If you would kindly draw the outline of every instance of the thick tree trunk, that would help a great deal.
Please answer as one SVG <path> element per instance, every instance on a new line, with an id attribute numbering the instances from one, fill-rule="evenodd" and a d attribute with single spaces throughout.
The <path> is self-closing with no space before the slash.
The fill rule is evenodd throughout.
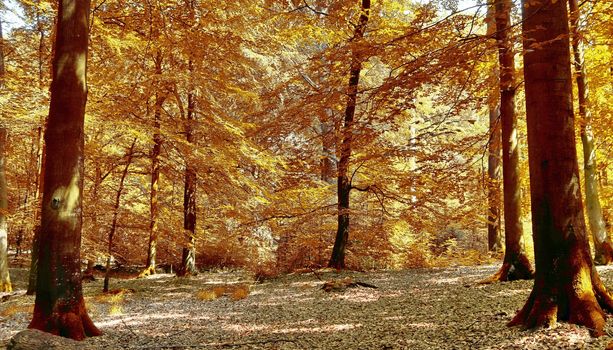
<path id="1" fill-rule="evenodd" d="M 78 340 L 101 334 L 91 320 L 85 308 L 81 283 L 80 254 L 82 219 L 82 210 L 84 131 L 84 117 L 87 94 L 86 75 L 88 36 L 89 1 L 63 0 L 59 2 L 53 65 L 53 78 L 51 86 L 51 101 L 45 143 L 48 154 L 46 161 L 44 175 L 42 217 L 36 295 L 33 317 L 29 327 Z"/>
<path id="2" fill-rule="evenodd" d="M 196 169 L 189 159 L 186 163 L 184 183 L 184 200 L 183 204 L 184 218 L 184 232 L 186 233 L 188 244 L 183 248 L 182 257 L 182 264 L 177 273 L 179 276 L 196 275 L 197 273 L 195 258 L 196 254 L 195 238 L 196 218 L 196 198 L 197 178 Z M 195 102 L 193 93 L 190 91 L 187 97 L 187 114 L 185 127 L 186 141 L 190 144 L 194 143 L 193 125 L 194 121 Z M 193 73 L 193 64 L 191 60 L 189 62 L 190 74 Z"/>
<path id="3" fill-rule="evenodd" d="M 124 188 L 124 183 L 128 173 L 132 161 L 136 139 L 134 139 L 130 147 L 126 156 L 126 164 L 121 175 L 119 184 L 114 203 L 113 210 L 113 215 L 110 229 L 108 237 L 108 244 L 107 257 L 104 281 L 103 286 L 103 292 L 108 292 L 109 290 L 110 268 L 112 253 L 113 240 L 116 230 L 119 212 L 121 196 L 123 192 Z"/>
<path id="4" fill-rule="evenodd" d="M 493 281 L 505 281 L 521 279 L 529 279 L 533 277 L 534 272 L 525 251 L 525 247 L 523 239 L 523 228 L 521 212 L 521 191 L 519 175 L 519 147 L 517 137 L 517 119 L 515 111 L 515 65 L 513 48 L 510 29 L 512 0 L 496 0 L 495 8 L 496 36 L 499 56 L 500 88 L 500 117 L 502 134 L 504 211 L 505 237 L 505 253 L 502 268 L 489 280 Z"/>
<path id="5" fill-rule="evenodd" d="M 591 259 L 583 214 L 575 139 L 572 100 L 572 77 L 570 67 L 569 32 L 566 1 L 543 0 L 539 3 L 524 1 L 523 12 L 524 59 L 531 190 L 531 199 L 536 268 L 535 283 L 528 300 L 509 325 L 522 325 L 529 328 L 552 325 L 559 319 L 588 327 L 594 335 L 602 335 L 605 322 L 603 307 L 613 312 L 613 301 L 602 284 Z"/>
<path id="6" fill-rule="evenodd" d="M 148 253 L 146 265 L 146 269 L 139 275 L 142 277 L 149 275 L 155 274 L 157 250 L 157 244 L 159 231 L 158 226 L 158 216 L 159 211 L 158 204 L 158 195 L 160 171 L 160 162 L 159 158 L 163 141 L 160 129 L 162 107 L 166 96 L 160 91 L 158 91 L 155 98 L 154 117 L 154 134 L 153 138 L 154 144 L 151 153 L 151 176 L 150 199 L 150 235 L 148 249 Z M 162 55 L 159 50 L 155 58 L 156 71 L 156 75 L 161 76 L 162 72 Z"/>
<path id="7" fill-rule="evenodd" d="M 581 138 L 583 147 L 584 163 L 584 177 L 586 210 L 588 221 L 594 244 L 595 252 L 594 262 L 598 264 L 607 264 L 613 261 L 613 246 L 610 238 L 607 233 L 604 219 L 599 197 L 599 185 L 597 179 L 597 160 L 592 127 L 592 117 L 589 108 L 588 91 L 581 36 L 578 32 L 579 17 L 580 13 L 578 7 L 577 0 L 569 0 L 570 17 L 571 17 L 572 42 L 575 72 L 579 105 L 579 122 L 581 129 Z"/>
<path id="8" fill-rule="evenodd" d="M 500 208 L 502 203 L 502 196 L 500 184 L 501 172 L 501 128 L 499 120 L 499 106 L 490 106 L 489 114 L 490 136 L 490 141 L 488 149 L 488 222 L 487 226 L 488 230 L 488 250 L 494 252 L 500 252 L 503 250 L 500 226 L 501 218 Z"/>
<path id="9" fill-rule="evenodd" d="M 12 292 L 12 286 L 8 266 L 8 231 L 7 218 L 6 216 L 8 208 L 7 191 L 7 185 L 5 173 L 6 165 L 5 167 L 6 158 L 5 154 L 7 138 L 7 130 L 4 126 L 0 125 L 0 292 Z M 2 57 L 0 55 L 0 62 Z"/>
<path id="10" fill-rule="evenodd" d="M 345 268 L 345 252 L 348 241 L 349 233 L 349 224 L 350 198 L 351 184 L 349 180 L 348 173 L 349 166 L 352 149 L 351 145 L 354 131 L 354 119 L 357 100 L 359 80 L 362 67 L 362 59 L 357 51 L 358 50 L 354 50 L 351 64 L 347 94 L 348 99 L 345 111 L 344 123 L 342 132 L 343 138 L 340 148 L 340 158 L 337 167 L 338 173 L 337 184 L 338 206 L 338 224 L 336 236 L 331 258 L 328 264 L 329 267 L 340 269 Z M 370 0 L 361 0 L 361 13 L 352 41 L 358 42 L 363 38 L 369 18 L 370 10 Z"/>

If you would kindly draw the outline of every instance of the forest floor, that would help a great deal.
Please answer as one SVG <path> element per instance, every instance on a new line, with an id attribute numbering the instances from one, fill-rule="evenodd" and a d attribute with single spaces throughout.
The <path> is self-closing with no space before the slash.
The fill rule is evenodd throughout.
<path id="1" fill-rule="evenodd" d="M 591 338 L 586 329 L 563 323 L 553 328 L 530 331 L 505 326 L 526 300 L 532 287 L 532 281 L 508 282 L 481 286 L 478 282 L 496 271 L 497 266 L 480 266 L 398 271 L 293 274 L 256 284 L 248 274 L 234 271 L 205 272 L 191 278 L 178 278 L 168 274 L 155 275 L 145 279 L 111 279 L 111 289 L 123 289 L 122 293 L 111 295 L 101 294 L 102 278 L 84 284 L 85 298 L 91 317 L 105 335 L 85 340 L 82 345 L 87 349 L 381 349 L 603 349 L 612 340 L 609 336 Z M 5 346 L 13 335 L 27 327 L 33 307 L 34 297 L 24 295 L 26 271 L 22 269 L 11 270 L 17 292 L 0 304 L 0 347 Z M 377 286 L 377 289 L 359 286 L 341 291 L 326 292 L 321 288 L 325 281 L 347 277 Z M 598 268 L 606 284 L 613 286 L 613 267 Z M 613 334 L 613 322 L 609 322 L 608 334 Z M 249 294 L 243 293 L 245 285 L 250 289 Z"/>

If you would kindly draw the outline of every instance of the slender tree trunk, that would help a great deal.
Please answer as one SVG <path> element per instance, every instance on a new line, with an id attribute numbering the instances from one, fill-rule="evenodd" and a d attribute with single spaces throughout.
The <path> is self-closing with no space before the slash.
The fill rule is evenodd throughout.
<path id="1" fill-rule="evenodd" d="M 122 193 L 124 189 L 124 183 L 130 166 L 132 161 L 136 139 L 134 139 L 130 147 L 126 156 L 126 164 L 121 175 L 119 184 L 114 203 L 113 210 L 113 215 L 110 229 L 108 237 L 108 244 L 107 257 L 104 281 L 103 286 L 103 292 L 109 292 L 109 280 L 110 268 L 112 253 L 113 240 L 116 230 L 120 206 L 120 202 Z"/>
<path id="2" fill-rule="evenodd" d="M 0 120 L 0 292 L 11 292 L 12 290 L 8 266 L 8 230 L 7 217 L 8 206 L 7 185 L 5 173 L 6 165 L 6 156 L 7 130 Z M 0 18 L 0 89 L 4 88 L 4 82 L 5 68 L 4 63 L 3 28 L 2 18 Z M 0 0 L 0 8 L 3 8 L 3 1 Z M 3 120 L 4 116 L 0 115 Z"/>
<path id="3" fill-rule="evenodd" d="M 359 82 L 362 65 L 362 59 L 357 51 L 353 50 L 353 56 L 351 64 L 347 94 L 348 98 L 345 114 L 342 134 L 343 138 L 340 149 L 340 159 L 337 166 L 338 174 L 337 184 L 338 206 L 338 224 L 336 236 L 331 258 L 328 264 L 332 268 L 343 269 L 345 266 L 345 251 L 349 236 L 349 222 L 350 198 L 351 184 L 349 180 L 348 173 L 349 166 L 352 149 L 351 145 L 353 136 L 354 126 L 354 119 L 357 100 Z M 369 18 L 370 10 L 370 0 L 361 0 L 361 13 L 352 41 L 358 42 L 363 38 Z"/>
<path id="4" fill-rule="evenodd" d="M 489 110 L 489 130 L 490 138 L 488 148 L 488 221 L 487 225 L 488 233 L 488 251 L 495 252 L 503 252 L 501 232 L 501 215 L 502 195 L 500 183 L 502 174 L 501 161 L 501 135 L 500 108 L 498 104 L 498 89 L 492 89 L 490 93 Z M 488 37 L 495 36 L 496 31 L 495 14 L 495 4 L 489 4 L 487 10 L 487 33 Z M 492 75 L 492 80 L 499 81 L 499 75 L 497 68 Z"/>
<path id="5" fill-rule="evenodd" d="M 502 203 L 502 196 L 500 184 L 501 172 L 501 128 L 499 120 L 499 106 L 493 104 L 489 109 L 490 141 L 488 151 L 488 220 L 487 229 L 488 227 L 488 250 L 494 252 L 500 252 L 503 250 L 500 226 L 501 218 L 500 207 Z"/>
<path id="6" fill-rule="evenodd" d="M 157 244 L 159 232 L 158 225 L 159 208 L 158 207 L 158 197 L 160 170 L 160 154 L 163 141 L 160 129 L 161 115 L 165 96 L 158 86 L 158 92 L 156 92 L 154 112 L 154 134 L 153 138 L 154 144 L 151 153 L 151 176 L 150 199 L 150 234 L 148 250 L 147 265 L 146 269 L 141 273 L 141 277 L 149 275 L 155 274 L 157 250 Z M 155 59 L 156 71 L 156 75 L 161 78 L 162 70 L 162 55 L 159 50 Z"/>
<path id="7" fill-rule="evenodd" d="M 197 178 L 196 170 L 191 161 L 187 160 L 186 163 L 184 183 L 184 200 L 183 204 L 184 214 L 184 230 L 187 236 L 188 242 L 187 246 L 183 248 L 182 257 L 182 265 L 177 273 L 179 276 L 196 275 L 197 271 L 195 257 L 196 259 L 195 233 L 197 214 L 196 200 Z M 187 96 L 187 112 L 185 128 L 186 141 L 190 144 L 194 144 L 195 142 L 193 130 L 195 103 L 193 92 L 190 86 L 190 91 Z M 190 77 L 193 73 L 193 64 L 191 59 L 188 64 L 190 73 Z"/>
<path id="8" fill-rule="evenodd" d="M 594 244 L 595 252 L 594 260 L 596 264 L 607 264 L 613 261 L 613 246 L 610 238 L 607 233 L 606 229 L 599 197 L 599 185 L 597 179 L 597 160 L 592 127 L 592 117 L 589 108 L 589 100 L 582 44 L 582 39 L 578 31 L 579 17 L 580 13 L 578 7 L 577 0 L 569 0 L 572 36 L 572 44 L 574 56 L 574 63 L 579 105 L 579 122 L 581 129 L 581 138 L 583 147 L 584 163 L 584 178 L 586 209 L 588 221 Z"/>
<path id="9" fill-rule="evenodd" d="M 326 119 L 320 119 L 320 124 L 322 137 L 322 141 L 321 170 L 321 180 L 329 184 L 333 184 L 335 180 L 336 167 L 334 159 L 335 151 L 335 140 L 336 138 L 333 126 L 331 122 L 330 117 L 326 116 Z"/>
<path id="10" fill-rule="evenodd" d="M 613 301 L 601 281 L 591 259 L 583 213 L 575 138 L 574 118 L 572 104 L 572 76 L 570 66 L 570 51 L 567 3 L 563 1 L 545 0 L 538 3 L 525 0 L 522 7 L 523 19 L 524 70 L 528 135 L 534 247 L 535 251 L 536 273 L 533 289 L 526 303 L 509 325 L 522 325 L 529 328 L 553 325 L 558 319 L 588 327 L 594 336 L 602 335 L 605 322 L 603 308 L 613 312 Z"/>
<path id="11" fill-rule="evenodd" d="M 489 280 L 493 282 L 532 278 L 534 272 L 525 251 L 525 245 L 523 239 L 523 228 L 521 210 L 521 191 L 519 175 L 519 147 L 517 137 L 517 119 L 515 111 L 515 67 L 513 47 L 510 29 L 512 0 L 497 0 L 495 4 L 496 34 L 499 55 L 500 89 L 500 115 L 502 135 L 504 211 L 505 235 L 505 253 L 502 268 Z"/>
<path id="12" fill-rule="evenodd" d="M 0 292 L 12 292 L 12 286 L 8 266 L 8 232 L 7 217 L 6 217 L 8 208 L 7 193 L 7 186 L 5 173 L 6 165 L 6 155 L 7 129 L 2 125 L 0 125 Z M 3 60 L 0 52 L 0 62 Z M 0 66 L 0 77 L 2 72 Z M 0 82 L 0 88 L 2 85 Z"/>
<path id="13" fill-rule="evenodd" d="M 89 1 L 63 0 L 59 2 L 53 65 L 53 77 L 51 87 L 51 101 L 45 143 L 48 156 L 45 163 L 40 244 L 39 255 L 36 295 L 33 317 L 29 327 L 78 340 L 101 334 L 89 317 L 86 310 L 82 292 L 80 248 L 81 244 L 84 134 L 84 115 L 87 96 L 86 73 L 87 61 Z"/>

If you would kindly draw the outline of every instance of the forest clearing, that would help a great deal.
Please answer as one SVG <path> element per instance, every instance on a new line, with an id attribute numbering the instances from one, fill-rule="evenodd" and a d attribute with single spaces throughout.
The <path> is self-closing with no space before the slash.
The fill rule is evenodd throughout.
<path id="1" fill-rule="evenodd" d="M 506 326 L 530 292 L 533 281 L 520 281 L 483 285 L 477 283 L 496 271 L 497 266 L 480 266 L 362 273 L 354 272 L 329 272 L 295 274 L 255 283 L 251 274 L 229 271 L 205 272 L 188 279 L 169 274 L 161 274 L 145 279 L 126 279 L 113 282 L 117 289 L 125 290 L 124 294 L 101 294 L 102 279 L 84 284 L 84 294 L 89 313 L 105 335 L 86 339 L 77 349 L 307 349 L 604 349 L 613 339 L 609 336 L 593 339 L 585 328 L 563 323 L 553 328 L 528 331 Z M 20 288 L 19 294 L 0 304 L 0 339 L 5 346 L 14 334 L 28 325 L 34 297 L 24 296 L 25 279 L 16 283 Z M 327 292 L 321 289 L 325 281 L 350 277 L 354 280 L 368 282 L 378 289 L 359 287 Z M 204 293 L 217 287 L 235 285 L 248 286 L 249 294 L 235 298 L 230 295 L 213 298 Z M 612 267 L 603 267 L 598 269 L 604 280 L 613 282 Z M 26 277 L 25 270 L 16 276 Z"/>
<path id="2" fill-rule="evenodd" d="M 609 319 L 613 312 L 613 72 L 613 1 L 607 0 L 177 0 L 0 0 L 0 339 L 7 349 L 182 349 L 205 348 L 335 349 L 613 349 Z"/>

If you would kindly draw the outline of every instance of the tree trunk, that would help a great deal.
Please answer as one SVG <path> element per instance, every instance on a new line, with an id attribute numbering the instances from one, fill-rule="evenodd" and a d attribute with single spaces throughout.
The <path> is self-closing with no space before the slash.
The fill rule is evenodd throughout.
<path id="1" fill-rule="evenodd" d="M 597 179 L 597 160 L 592 127 L 592 117 L 589 108 L 589 100 L 582 44 L 582 39 L 578 31 L 579 17 L 580 13 L 578 7 L 577 0 L 569 0 L 572 36 L 572 44 L 574 56 L 574 63 L 579 105 L 579 122 L 581 129 L 581 138 L 583 147 L 584 163 L 584 178 L 586 209 L 588 221 L 594 244 L 595 252 L 594 260 L 596 264 L 607 264 L 613 261 L 613 245 L 607 233 L 606 229 L 599 197 L 599 185 Z"/>
<path id="2" fill-rule="evenodd" d="M 118 218 L 120 205 L 120 201 L 124 186 L 125 179 L 132 161 L 136 139 L 134 139 L 126 156 L 126 164 L 124 168 L 120 179 L 119 186 L 117 191 L 113 209 L 113 215 L 110 229 L 108 239 L 108 249 L 105 273 L 104 281 L 103 286 L 103 292 L 109 292 L 109 280 L 110 268 L 112 253 L 113 240 L 117 225 Z"/>
<path id="3" fill-rule="evenodd" d="M 603 307 L 613 312 L 613 302 L 601 281 L 591 259 L 583 214 L 576 149 L 572 100 L 572 77 L 570 67 L 569 32 L 566 1 L 545 0 L 539 4 L 526 0 L 522 6 L 524 47 L 524 76 L 525 80 L 533 227 L 536 269 L 535 282 L 528 300 L 509 325 L 522 325 L 529 328 L 553 325 L 558 319 L 588 327 L 594 336 L 602 335 L 605 322 Z"/>
<path id="4" fill-rule="evenodd" d="M 12 286 L 8 266 L 8 231 L 7 218 L 6 216 L 8 208 L 7 191 L 7 185 L 5 173 L 6 165 L 5 167 L 6 157 L 5 153 L 7 138 L 7 129 L 2 125 L 0 125 L 0 292 L 12 292 Z M 1 53 L 0 55 L 0 63 L 2 60 Z"/>
<path id="5" fill-rule="evenodd" d="M 153 135 L 154 145 L 151 154 L 151 176 L 150 199 L 150 235 L 146 268 L 140 275 L 142 277 L 149 275 L 155 274 L 158 236 L 159 232 L 158 225 L 158 216 L 159 211 L 158 204 L 158 195 L 160 171 L 160 162 L 159 158 L 163 141 L 160 129 L 160 123 L 162 108 L 166 96 L 160 91 L 158 86 L 158 92 L 156 92 L 154 112 L 154 137 Z M 159 50 L 155 58 L 156 72 L 157 77 L 161 77 L 162 71 L 162 55 Z"/>
<path id="6" fill-rule="evenodd" d="M 44 133 L 41 128 L 38 129 L 42 131 L 39 134 L 40 145 L 38 152 L 38 165 L 37 178 L 35 187 L 36 189 L 35 196 L 36 204 L 34 216 L 34 220 L 35 224 L 34 229 L 31 250 L 31 258 L 29 276 L 28 285 L 26 293 L 28 295 L 33 295 L 36 290 L 39 245 L 40 227 L 42 208 L 42 195 L 41 197 L 44 181 L 44 170 L 46 158 L 46 150 L 44 142 Z"/>
<path id="7" fill-rule="evenodd" d="M 191 161 L 186 160 L 185 176 L 184 183 L 184 200 L 183 204 L 184 214 L 184 230 L 187 236 L 188 242 L 187 246 L 183 248 L 182 257 L 182 264 L 177 273 L 180 276 L 193 275 L 197 274 L 195 259 L 196 251 L 195 243 L 196 213 L 196 199 L 197 177 L 196 170 Z M 195 101 L 192 90 L 187 95 L 187 114 L 185 127 L 186 141 L 190 144 L 194 144 L 193 125 L 194 121 Z M 193 64 L 191 59 L 188 64 L 190 72 L 190 77 L 193 73 Z"/>
<path id="8" fill-rule="evenodd" d="M 6 166 L 6 156 L 7 130 L 5 126 L 0 121 L 0 292 L 12 292 L 12 287 L 8 267 L 8 235 L 7 212 L 8 208 L 7 185 L 5 172 Z M 5 72 L 4 63 L 4 55 L 2 21 L 0 17 L 0 88 L 4 88 L 4 76 Z M 0 1 L 0 8 L 3 2 Z M 0 115 L 4 119 L 2 115 Z"/>
<path id="9" fill-rule="evenodd" d="M 88 41 L 88 31 L 89 1 L 63 0 L 59 2 L 54 53 L 50 108 L 45 143 L 48 156 L 45 163 L 40 244 L 38 269 L 36 295 L 33 317 L 29 327 L 77 340 L 102 334 L 95 326 L 86 311 L 82 291 L 80 249 L 81 245 L 84 135 L 84 115 L 87 96 L 86 73 Z"/>
<path id="10" fill-rule="evenodd" d="M 321 168 L 321 180 L 329 184 L 333 184 L 335 176 L 335 162 L 334 158 L 335 152 L 335 131 L 329 116 L 320 119 L 322 141 Z"/>
<path id="11" fill-rule="evenodd" d="M 515 65 L 513 48 L 510 29 L 512 0 L 497 0 L 495 4 L 496 35 L 499 57 L 500 115 L 502 135 L 503 169 L 503 188 L 505 235 L 505 253 L 502 267 L 495 275 L 490 278 L 490 282 L 501 281 L 507 281 L 521 279 L 529 279 L 533 277 L 534 272 L 525 251 L 521 210 L 521 191 L 519 175 L 519 147 L 517 137 L 517 119 L 515 111 Z"/>
<path id="12" fill-rule="evenodd" d="M 349 77 L 348 89 L 347 93 L 348 99 L 345 111 L 344 123 L 342 132 L 343 138 L 340 149 L 340 159 L 337 166 L 338 174 L 337 184 L 338 206 L 338 224 L 336 236 L 331 258 L 328 264 L 329 267 L 340 269 L 345 268 L 345 252 L 348 241 L 349 233 L 349 207 L 351 186 L 348 175 L 348 171 L 352 149 L 351 145 L 353 136 L 355 110 L 356 108 L 359 80 L 362 67 L 362 58 L 355 48 L 352 53 L 352 59 Z M 358 42 L 363 38 L 369 18 L 370 12 L 370 0 L 361 0 L 361 12 L 352 41 Z"/>
<path id="13" fill-rule="evenodd" d="M 499 105 L 491 105 L 489 111 L 490 141 L 488 151 L 488 219 L 488 250 L 494 252 L 501 252 L 503 249 L 500 228 L 501 217 L 500 214 L 500 207 L 502 203 L 502 195 L 500 186 L 501 170 L 501 157 L 500 153 L 501 149 L 501 128 L 499 120 Z"/>
<path id="14" fill-rule="evenodd" d="M 502 195 L 500 181 L 502 175 L 501 160 L 501 135 L 500 108 L 498 104 L 498 89 L 494 89 L 490 92 L 489 111 L 489 128 L 490 138 L 488 148 L 488 222 L 487 226 L 488 230 L 488 251 L 493 252 L 503 252 L 501 232 L 501 215 Z M 494 37 L 496 32 L 495 13 L 495 5 L 489 4 L 487 8 L 487 33 L 488 37 Z M 498 69 L 495 69 L 492 75 L 493 80 L 498 81 L 499 77 Z"/>

